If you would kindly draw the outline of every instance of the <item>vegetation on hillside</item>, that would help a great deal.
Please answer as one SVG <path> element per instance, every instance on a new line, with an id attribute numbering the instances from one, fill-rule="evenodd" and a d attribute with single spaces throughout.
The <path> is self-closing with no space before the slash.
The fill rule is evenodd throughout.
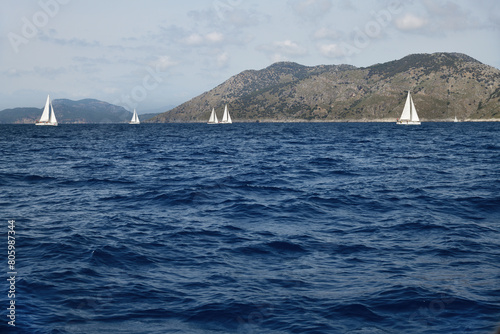
<path id="1" fill-rule="evenodd" d="M 407 91 L 411 90 L 420 116 L 424 120 L 438 120 L 453 119 L 455 115 L 460 119 L 483 118 L 499 118 L 500 73 L 498 69 L 483 64 L 467 55 L 457 53 L 412 54 L 401 59 L 364 68 L 358 68 L 348 65 L 325 65 L 309 67 L 289 62 L 276 63 L 260 71 L 250 70 L 234 76 L 215 88 L 167 112 L 154 117 L 150 122 L 203 122 L 207 120 L 213 107 L 221 114 L 224 105 L 229 104 L 233 119 L 241 121 L 269 120 L 278 121 L 298 121 L 386 120 L 399 118 L 405 100 Z"/>

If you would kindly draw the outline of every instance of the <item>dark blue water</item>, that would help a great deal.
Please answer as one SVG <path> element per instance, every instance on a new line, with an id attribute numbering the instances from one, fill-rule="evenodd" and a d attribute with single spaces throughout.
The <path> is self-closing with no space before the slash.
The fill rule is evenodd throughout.
<path id="1" fill-rule="evenodd" d="M 4 279 L 7 272 L 7 219 L 16 219 L 17 272 L 16 292 L 16 332 L 7 326 L 8 286 L 5 280 L 0 293 L 3 310 L 0 331 L 21 333 L 492 333 L 500 320 L 500 123 L 426 123 L 412 128 L 390 124 L 343 124 L 241 124 L 210 126 L 204 124 L 128 125 L 62 125 L 58 127 L 0 125 L 0 205 L 2 216 Z"/>

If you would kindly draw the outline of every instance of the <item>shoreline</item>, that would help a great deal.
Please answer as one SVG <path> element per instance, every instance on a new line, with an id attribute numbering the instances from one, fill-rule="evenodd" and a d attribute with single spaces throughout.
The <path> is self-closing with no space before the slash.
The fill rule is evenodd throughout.
<path id="1" fill-rule="evenodd" d="M 260 119 L 258 120 L 233 120 L 233 123 L 396 123 L 396 119 L 356 119 L 334 120 L 324 120 L 284 119 L 280 120 L 274 119 Z M 173 122 L 141 122 L 147 124 L 173 124 L 177 123 L 182 124 L 182 123 L 187 124 L 191 123 L 196 124 L 205 124 L 205 121 L 189 121 L 185 122 L 181 121 L 175 121 Z M 467 119 L 461 120 L 456 123 L 463 123 L 488 122 L 500 122 L 500 119 Z M 440 119 L 421 119 L 421 123 L 455 123 L 453 119 L 446 120 Z"/>
<path id="2" fill-rule="evenodd" d="M 396 119 L 356 119 L 334 120 L 309 120 L 299 119 L 295 120 L 291 119 L 278 120 L 274 119 L 267 119 L 263 120 L 234 120 L 233 123 L 245 123 L 249 124 L 256 123 L 396 123 Z M 150 122 L 144 121 L 140 124 L 205 124 L 205 121 L 191 121 L 183 122 L 185 121 L 165 122 Z M 475 123 L 500 122 L 500 119 L 465 119 L 456 123 Z M 121 123 L 59 123 L 59 125 L 105 125 L 128 124 L 128 122 Z M 454 120 L 431 119 L 427 120 L 421 120 L 422 123 L 455 123 Z M 35 125 L 35 123 L 0 123 L 0 125 Z"/>

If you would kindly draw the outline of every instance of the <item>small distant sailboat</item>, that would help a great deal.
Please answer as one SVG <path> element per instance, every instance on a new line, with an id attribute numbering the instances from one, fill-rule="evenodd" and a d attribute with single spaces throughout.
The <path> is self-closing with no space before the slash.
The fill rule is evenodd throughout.
<path id="1" fill-rule="evenodd" d="M 455 114 L 454 122 L 459 122 L 459 121 L 456 116 Z"/>
<path id="2" fill-rule="evenodd" d="M 210 116 L 209 120 L 207 124 L 218 124 L 219 122 L 217 116 L 215 112 L 215 111 L 214 107 L 213 109 Z"/>
<path id="3" fill-rule="evenodd" d="M 400 118 L 397 120 L 397 124 L 410 125 L 420 125 L 421 123 L 418 116 L 410 91 L 408 91 L 407 99 L 402 113 Z"/>
<path id="4" fill-rule="evenodd" d="M 227 104 L 226 103 L 223 117 L 221 123 L 222 124 L 232 124 L 232 120 L 228 110 Z"/>
<path id="5" fill-rule="evenodd" d="M 46 126 L 58 126 L 58 124 L 54 111 L 52 104 L 50 100 L 50 96 L 48 95 L 44 109 L 40 119 L 36 123 L 36 125 Z"/>
<path id="6" fill-rule="evenodd" d="M 140 124 L 140 119 L 139 121 L 138 115 L 136 111 L 136 109 L 134 109 L 133 115 L 131 121 L 130 120 L 129 124 Z"/>

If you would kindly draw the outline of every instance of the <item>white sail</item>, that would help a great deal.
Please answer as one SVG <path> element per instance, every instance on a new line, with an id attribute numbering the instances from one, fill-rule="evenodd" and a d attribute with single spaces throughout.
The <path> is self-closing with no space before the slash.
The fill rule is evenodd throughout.
<path id="1" fill-rule="evenodd" d="M 410 120 L 413 122 L 418 122 L 420 121 L 418 115 L 412 98 L 410 96 L 411 104 L 411 113 Z"/>
<path id="2" fill-rule="evenodd" d="M 231 124 L 232 122 L 230 114 L 229 114 L 227 105 L 225 105 L 225 108 L 223 116 L 221 123 L 227 124 Z"/>
<path id="3" fill-rule="evenodd" d="M 419 125 L 421 124 L 414 104 L 411 95 L 410 91 L 408 91 L 408 93 L 404 108 L 400 118 L 397 122 L 397 124 L 414 125 Z"/>
<path id="4" fill-rule="evenodd" d="M 49 123 L 53 125 L 57 125 L 58 124 L 57 121 L 54 111 L 52 104 L 53 103 L 50 103 L 50 107 L 51 109 Z"/>
<path id="5" fill-rule="evenodd" d="M 50 96 L 48 95 L 44 109 L 40 119 L 39 122 L 49 122 L 50 118 L 50 108 L 51 104 L 50 100 Z"/>
<path id="6" fill-rule="evenodd" d="M 400 118 L 400 121 L 403 121 L 410 120 L 411 114 L 411 96 L 409 91 L 408 93 L 404 108 Z"/>
<path id="7" fill-rule="evenodd" d="M 36 122 L 36 125 L 47 125 L 56 126 L 58 125 L 57 121 L 52 104 L 50 100 L 50 95 L 48 95 L 44 109 L 42 114 L 40 120 Z"/>
<path id="8" fill-rule="evenodd" d="M 133 115 L 131 121 L 130 120 L 129 124 L 140 124 L 140 119 L 139 121 L 138 115 L 136 111 L 136 109 L 134 109 Z"/>
<path id="9" fill-rule="evenodd" d="M 214 107 L 213 109 L 210 116 L 208 123 L 209 124 L 217 124 L 219 123 L 218 120 L 217 116 L 215 112 L 215 111 Z"/>

